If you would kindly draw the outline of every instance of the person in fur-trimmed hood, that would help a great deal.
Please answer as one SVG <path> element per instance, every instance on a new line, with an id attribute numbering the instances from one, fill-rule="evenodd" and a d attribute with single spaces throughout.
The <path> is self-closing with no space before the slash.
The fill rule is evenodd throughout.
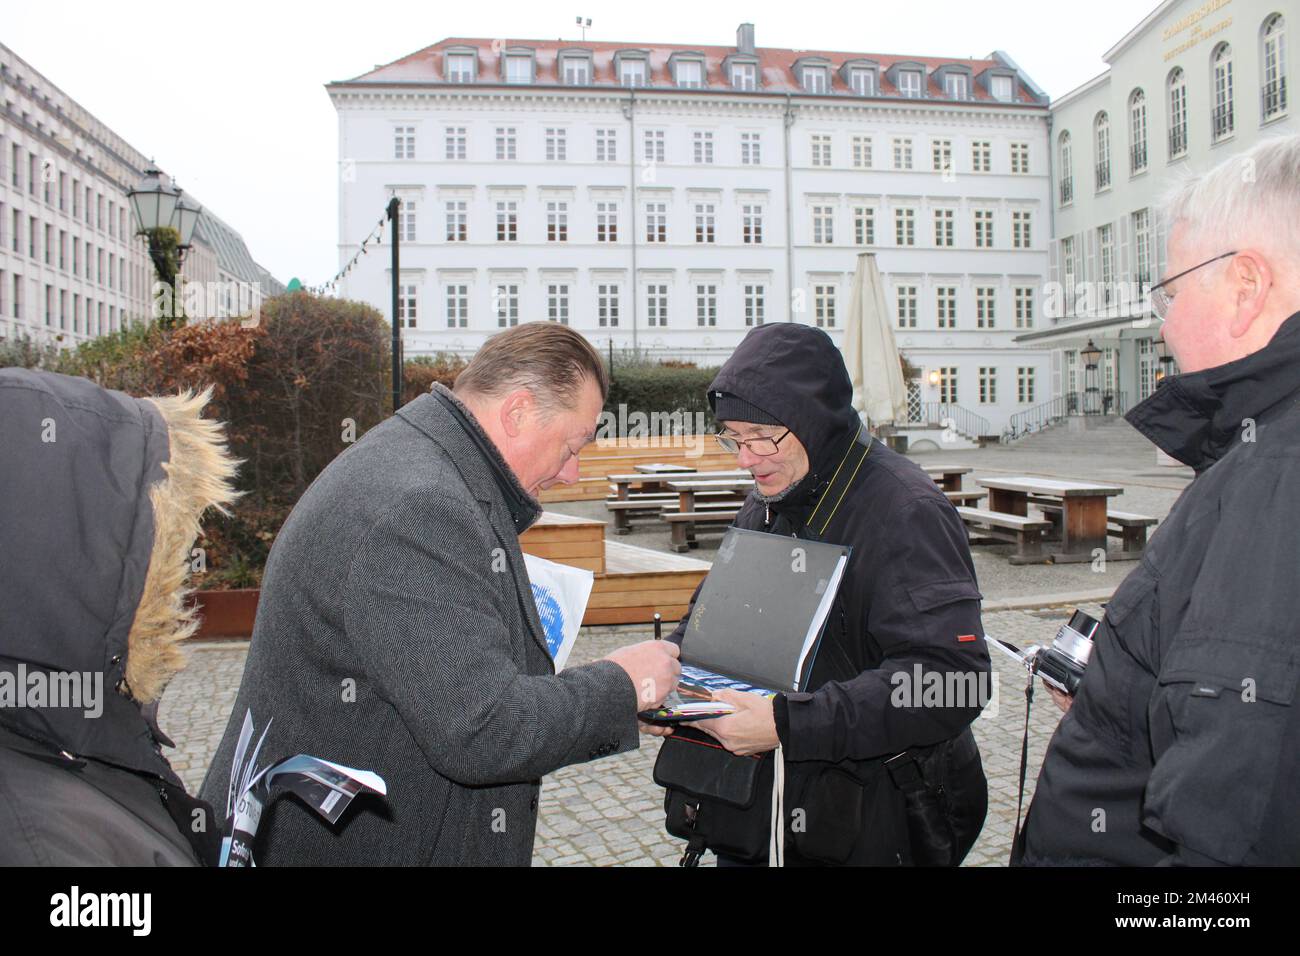
<path id="1" fill-rule="evenodd" d="M 79 378 L 22 369 L 1 369 L 0 379 L 0 608 L 0 865 L 195 865 L 213 863 L 221 826 L 205 804 L 190 798 L 160 749 L 171 744 L 156 724 L 160 694 L 185 661 L 179 644 L 197 628 L 193 610 L 184 605 L 191 552 L 203 512 L 233 502 L 236 461 L 227 453 L 221 424 L 200 417 L 211 392 L 138 399 Z"/>

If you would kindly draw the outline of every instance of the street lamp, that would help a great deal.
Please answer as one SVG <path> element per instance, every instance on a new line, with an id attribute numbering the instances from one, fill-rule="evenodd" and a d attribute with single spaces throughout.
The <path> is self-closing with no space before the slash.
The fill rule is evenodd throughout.
<path id="1" fill-rule="evenodd" d="M 1169 374 L 1169 367 L 1174 361 L 1174 357 L 1169 352 L 1168 342 L 1161 337 L 1154 341 L 1154 350 L 1160 366 L 1157 372 L 1156 378 L 1157 382 L 1163 381 Z"/>
<path id="2" fill-rule="evenodd" d="M 1080 354 L 1085 364 L 1085 393 L 1084 414 L 1095 414 L 1098 408 L 1098 404 L 1093 397 L 1099 391 L 1095 383 L 1095 374 L 1102 352 L 1090 339 L 1087 345 Z"/>
<path id="3" fill-rule="evenodd" d="M 159 279 L 171 291 L 172 305 L 169 315 L 162 317 L 167 327 L 173 326 L 178 315 L 177 306 L 182 294 L 177 281 L 184 255 L 191 246 L 192 236 L 202 210 L 198 204 L 184 199 L 182 190 L 151 162 L 139 184 L 127 193 L 138 226 L 137 235 L 145 235 L 149 248 L 149 254 Z M 169 229 L 175 231 L 174 259 L 172 239 L 165 233 Z"/>
<path id="4" fill-rule="evenodd" d="M 929 373 L 928 378 L 929 384 L 933 387 L 937 387 L 940 382 L 940 372 L 936 369 L 932 369 Z"/>

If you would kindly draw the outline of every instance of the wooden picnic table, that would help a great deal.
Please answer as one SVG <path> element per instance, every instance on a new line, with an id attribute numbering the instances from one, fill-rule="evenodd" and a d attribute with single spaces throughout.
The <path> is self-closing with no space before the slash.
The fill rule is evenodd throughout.
<path id="1" fill-rule="evenodd" d="M 690 513 L 695 510 L 694 498 L 697 491 L 729 491 L 737 494 L 738 499 L 749 492 L 755 485 L 753 478 L 701 478 L 674 480 L 666 483 L 668 490 L 679 493 L 679 512 L 683 514 Z"/>
<path id="2" fill-rule="evenodd" d="M 1061 553 L 1053 556 L 1054 560 L 1089 560 L 1095 548 L 1107 549 L 1107 498 L 1123 494 L 1123 487 L 1083 481 L 1043 478 L 1031 476 L 1015 476 L 1004 478 L 978 477 L 975 482 L 989 490 L 989 511 L 1026 517 L 1031 498 L 1044 498 L 1060 502 L 1063 510 Z"/>
<path id="3" fill-rule="evenodd" d="M 677 476 L 672 473 L 637 473 L 629 474 L 611 474 L 606 476 L 607 480 L 615 486 L 615 497 L 620 500 L 627 500 L 632 486 L 648 493 L 665 491 L 666 478 Z M 728 471 L 726 472 L 692 472 L 688 473 L 691 478 L 710 479 L 729 479 L 734 480 L 750 476 L 748 471 Z"/>
<path id="4" fill-rule="evenodd" d="M 667 463 L 649 463 L 634 465 L 634 472 L 653 475 L 660 474 L 674 474 L 693 473 L 697 470 L 691 466 Z"/>
<path id="5" fill-rule="evenodd" d="M 962 491 L 962 476 L 974 470 L 971 466 L 957 465 L 937 465 L 923 467 L 926 474 L 933 478 L 943 491 Z"/>

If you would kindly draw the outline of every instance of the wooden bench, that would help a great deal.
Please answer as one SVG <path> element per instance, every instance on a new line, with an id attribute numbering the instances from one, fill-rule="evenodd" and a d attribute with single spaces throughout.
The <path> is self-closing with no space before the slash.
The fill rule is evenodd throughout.
<path id="1" fill-rule="evenodd" d="M 702 524 L 729 526 L 738 514 L 739 508 L 700 511 L 684 512 L 663 513 L 663 520 L 669 523 L 671 531 L 670 544 L 675 552 L 686 552 L 694 543 L 693 538 L 695 526 Z"/>
<path id="2" fill-rule="evenodd" d="M 1142 553 L 1145 548 L 1149 528 L 1158 524 L 1158 518 L 1126 512 L 1108 511 L 1107 517 L 1108 525 L 1115 525 L 1115 528 L 1108 528 L 1108 535 L 1121 538 L 1124 553 Z"/>
<path id="3" fill-rule="evenodd" d="M 1016 557 L 1035 558 L 1042 554 L 1042 533 L 1052 526 L 1049 521 L 962 506 L 957 506 L 957 510 L 969 532 L 1003 541 L 1008 541 L 1017 545 Z"/>
<path id="4" fill-rule="evenodd" d="M 616 535 L 625 535 L 631 532 L 630 519 L 634 516 L 657 516 L 665 509 L 678 510 L 679 494 L 672 492 L 632 493 L 625 499 L 611 497 L 606 499 L 605 507 L 613 516 L 613 530 Z M 702 492 L 697 495 L 697 507 L 736 507 L 735 496 L 724 492 Z"/>
<path id="5" fill-rule="evenodd" d="M 945 491 L 944 494 L 954 506 L 977 507 L 980 502 L 987 497 L 987 492 L 979 491 Z"/>

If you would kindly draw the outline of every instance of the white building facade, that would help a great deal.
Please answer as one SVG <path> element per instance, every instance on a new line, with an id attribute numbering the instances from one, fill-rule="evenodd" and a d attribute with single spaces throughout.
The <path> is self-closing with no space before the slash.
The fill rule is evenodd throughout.
<path id="1" fill-rule="evenodd" d="M 67 349 L 152 316 L 155 275 L 145 241 L 139 237 L 127 194 L 142 178 L 149 160 L 11 50 L 0 43 L 0 338 L 25 338 Z M 220 303 L 226 314 L 244 314 L 284 288 L 253 262 L 240 235 L 205 210 L 183 264 L 185 279 L 197 286 L 185 295 L 201 296 L 206 314 L 208 303 Z"/>
<path id="2" fill-rule="evenodd" d="M 1160 322 L 1151 314 L 1146 289 L 1165 275 L 1165 230 L 1156 213 L 1162 196 L 1182 178 L 1205 171 L 1268 136 L 1296 134 L 1294 95 L 1288 87 L 1295 68 L 1286 43 L 1299 18 L 1294 4 L 1272 0 L 1166 0 L 1104 55 L 1108 70 L 1052 104 L 1053 228 L 1050 285 L 1040 328 L 1018 336 L 1018 343 L 1035 350 L 1053 348 L 1053 392 L 1070 396 L 1091 386 L 1114 395 L 1116 410 L 1135 404 L 1153 392 L 1161 375 L 1178 370 L 1170 358 L 1162 364 L 1157 355 Z M 1103 353 L 1097 368 L 1090 373 L 1080 355 L 1090 342 Z"/>
<path id="3" fill-rule="evenodd" d="M 363 76 L 327 86 L 339 115 L 340 263 L 350 261 L 394 194 L 402 200 L 399 316 L 407 355 L 441 351 L 469 353 L 500 328 L 532 320 L 565 321 L 600 347 L 714 364 L 723 361 L 749 329 L 764 322 L 799 321 L 821 327 L 841 343 L 858 253 L 876 253 L 900 348 L 919 373 L 911 388 L 913 409 L 939 402 L 966 410 L 965 431 L 997 434 L 1013 413 L 1049 399 L 1050 353 L 1017 347 L 1015 334 L 1036 328 L 1048 263 L 1050 188 L 1046 98 L 1003 53 L 984 60 L 942 60 L 755 48 L 748 24 L 739 29 L 736 47 L 680 47 L 447 40 Z M 340 284 L 340 294 L 391 312 L 389 249 L 363 256 Z"/>

